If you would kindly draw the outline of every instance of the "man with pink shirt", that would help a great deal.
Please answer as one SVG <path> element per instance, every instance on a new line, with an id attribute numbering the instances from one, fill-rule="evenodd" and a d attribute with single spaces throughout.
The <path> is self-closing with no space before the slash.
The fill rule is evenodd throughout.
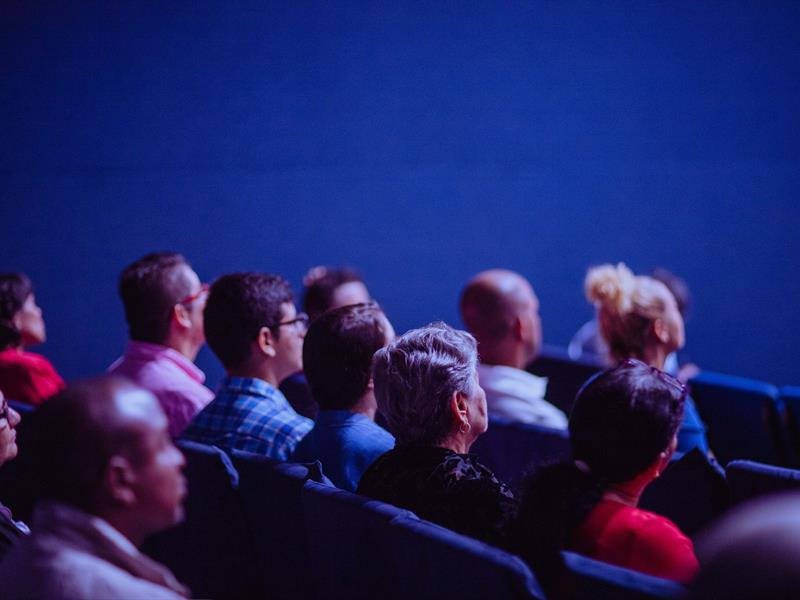
<path id="1" fill-rule="evenodd" d="M 178 437 L 194 416 L 214 398 L 213 392 L 204 385 L 205 375 L 193 362 L 205 341 L 203 327 L 203 311 L 207 295 L 207 287 L 181 255 L 173 253 L 152 253 L 141 258 L 125 268 L 120 277 L 119 292 L 124 306 L 130 340 L 124 354 L 109 367 L 108 372 L 127 377 L 156 396 L 168 418 L 170 435 Z"/>

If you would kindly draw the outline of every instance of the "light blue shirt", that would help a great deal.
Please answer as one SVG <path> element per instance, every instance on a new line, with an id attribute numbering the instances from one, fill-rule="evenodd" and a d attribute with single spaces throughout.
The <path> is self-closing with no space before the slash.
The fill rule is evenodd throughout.
<path id="1" fill-rule="evenodd" d="M 351 491 L 355 491 L 362 474 L 377 458 L 394 447 L 395 441 L 392 435 L 364 415 L 344 410 L 320 410 L 313 429 L 299 444 L 291 460 L 297 462 L 321 461 L 324 473 L 337 487 Z"/>

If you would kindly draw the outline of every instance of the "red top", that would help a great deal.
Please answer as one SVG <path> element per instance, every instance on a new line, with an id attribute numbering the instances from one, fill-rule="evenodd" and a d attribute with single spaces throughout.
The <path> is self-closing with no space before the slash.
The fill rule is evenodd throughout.
<path id="1" fill-rule="evenodd" d="M 594 559 L 663 578 L 689 583 L 694 577 L 699 569 L 692 542 L 667 518 L 611 500 L 603 499 L 574 533 L 572 550 Z"/>
<path id="2" fill-rule="evenodd" d="M 7 399 L 11 399 L 35 405 L 39 404 L 65 387 L 64 382 L 47 359 L 39 354 L 26 352 L 18 348 L 8 348 L 0 352 L 0 388 Z"/>

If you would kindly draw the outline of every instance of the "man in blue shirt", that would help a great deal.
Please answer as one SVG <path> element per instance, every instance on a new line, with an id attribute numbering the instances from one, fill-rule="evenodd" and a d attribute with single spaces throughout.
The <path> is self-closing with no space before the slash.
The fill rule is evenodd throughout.
<path id="1" fill-rule="evenodd" d="M 206 339 L 208 344 L 223 364 L 227 373 L 214 400 L 194 418 L 182 438 L 227 449 L 242 450 L 285 461 L 311 428 L 314 422 L 297 414 L 278 389 L 279 382 L 302 368 L 302 349 L 308 318 L 304 313 L 297 314 L 291 290 L 287 282 L 279 276 L 256 273 L 237 273 L 222 276 L 211 286 L 204 313 Z"/>
<path id="2" fill-rule="evenodd" d="M 326 475 L 340 488 L 355 491 L 362 474 L 371 463 L 381 455 L 394 447 L 394 437 L 374 422 L 377 407 L 371 375 L 371 364 L 374 353 L 394 339 L 394 330 L 376 303 L 364 303 L 334 309 L 325 313 L 313 322 L 305 339 L 303 357 L 305 372 L 314 398 L 320 407 L 314 428 L 299 445 L 292 459 L 299 462 L 321 461 Z"/>

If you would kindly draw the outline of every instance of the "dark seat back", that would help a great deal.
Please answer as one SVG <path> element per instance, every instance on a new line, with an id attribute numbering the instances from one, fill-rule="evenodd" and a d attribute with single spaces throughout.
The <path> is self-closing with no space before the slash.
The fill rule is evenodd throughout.
<path id="1" fill-rule="evenodd" d="M 477 439 L 470 450 L 471 453 L 477 455 L 481 463 L 490 468 L 500 480 L 515 488 L 519 486 L 525 474 L 540 464 L 571 459 L 571 453 L 568 432 L 534 425 L 514 422 L 504 419 L 492 418 L 487 431 Z"/>
<path id="2" fill-rule="evenodd" d="M 400 598 L 396 591 L 402 589 L 405 579 L 414 575 L 401 564 L 395 566 L 396 555 L 385 542 L 390 523 L 402 516 L 410 516 L 409 512 L 375 500 L 371 500 L 337 488 L 308 481 L 304 486 L 302 497 L 306 528 L 306 540 L 312 567 L 309 575 L 317 599 L 349 599 Z"/>
<path id="3" fill-rule="evenodd" d="M 237 490 L 239 477 L 228 456 L 219 448 L 186 441 L 179 441 L 178 445 L 186 457 L 185 473 L 188 480 L 189 492 L 185 505 L 186 515 L 184 522 L 173 528 L 155 535 L 147 540 L 144 551 L 170 568 L 180 580 L 190 587 L 193 597 L 218 598 L 251 598 L 264 592 L 255 576 L 254 547 L 244 517 Z"/>
<path id="4" fill-rule="evenodd" d="M 322 481 L 319 464 L 307 465 L 280 462 L 261 456 L 234 450 L 231 457 L 239 474 L 239 493 L 249 529 L 253 539 L 258 575 L 272 598 L 291 598 L 299 600 L 313 597 L 310 574 L 312 567 L 306 542 L 302 498 L 302 490 L 307 480 Z"/>
<path id="5" fill-rule="evenodd" d="M 535 361 L 526 369 L 535 375 L 548 378 L 546 397 L 547 401 L 556 406 L 569 415 L 577 393 L 585 381 L 604 368 L 602 365 L 588 360 L 574 360 L 569 357 L 566 350 L 555 346 L 544 346 Z"/>
<path id="6" fill-rule="evenodd" d="M 561 552 L 569 575 L 570 589 L 572 593 L 570 597 L 574 600 L 646 600 L 682 597 L 685 592 L 685 587 L 678 583 L 598 561 L 570 552 Z"/>
<path id="7" fill-rule="evenodd" d="M 780 389 L 779 396 L 780 402 L 785 412 L 784 415 L 788 441 L 791 447 L 790 450 L 789 464 L 795 467 L 800 467 L 800 387 L 796 386 L 785 386 Z"/>
<path id="8" fill-rule="evenodd" d="M 723 513 L 729 505 L 728 489 L 726 485 L 724 470 L 717 464 L 710 461 L 697 447 L 672 462 L 660 477 L 654 481 L 645 489 L 640 501 L 640 508 L 665 516 L 674 522 L 682 532 L 691 537 Z"/>
<path id="9" fill-rule="evenodd" d="M 792 469 L 779 467 L 746 460 L 736 460 L 728 464 L 726 470 L 728 488 L 730 493 L 731 503 L 737 504 L 759 496 L 777 492 L 800 489 L 800 471 Z"/>
<path id="10" fill-rule="evenodd" d="M 772 464 L 786 464 L 787 454 L 780 418 L 781 408 L 779 404 L 777 388 L 770 384 L 748 379 L 708 372 L 703 372 L 690 381 L 691 393 L 703 420 L 708 428 L 707 432 L 710 446 L 720 463 L 725 464 L 736 459 L 757 460 Z"/>
<path id="11" fill-rule="evenodd" d="M 406 516 L 394 521 L 388 535 L 383 539 L 387 551 L 392 557 L 391 563 L 398 571 L 397 579 L 406 576 L 396 594 L 395 598 L 457 598 L 461 600 L 481 600 L 485 598 L 524 599 L 539 599 L 544 597 L 537 581 L 528 567 L 521 559 L 502 550 L 424 520 Z"/>

